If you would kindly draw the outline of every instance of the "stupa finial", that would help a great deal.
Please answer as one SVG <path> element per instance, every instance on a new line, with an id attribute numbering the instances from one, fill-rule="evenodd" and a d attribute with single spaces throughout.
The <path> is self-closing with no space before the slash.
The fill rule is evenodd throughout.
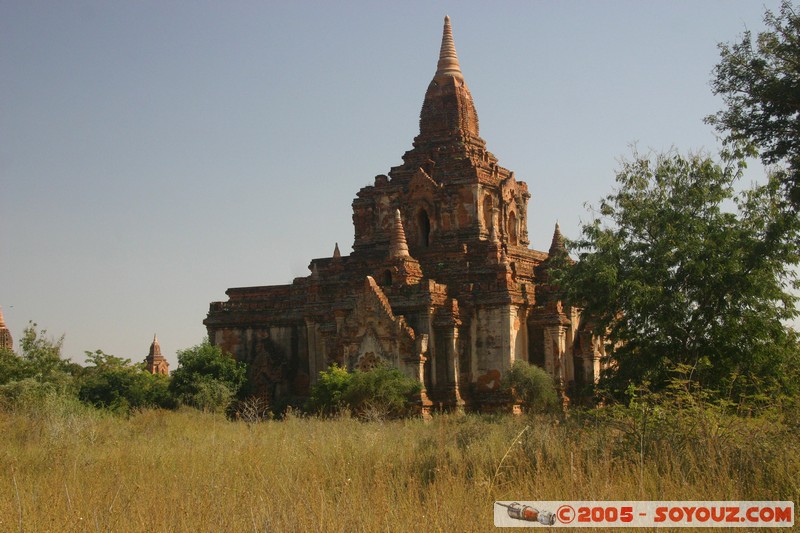
<path id="1" fill-rule="evenodd" d="M 463 75 L 461 71 L 455 47 L 449 16 L 445 16 L 443 34 L 436 74 L 435 79 L 446 76 L 450 76 L 463 81 Z"/>

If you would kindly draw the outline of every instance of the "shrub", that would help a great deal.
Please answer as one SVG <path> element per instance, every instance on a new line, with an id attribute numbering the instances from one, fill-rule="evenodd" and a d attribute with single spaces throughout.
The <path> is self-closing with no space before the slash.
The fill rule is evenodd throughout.
<path id="1" fill-rule="evenodd" d="M 243 386 L 246 379 L 246 365 L 235 360 L 231 355 L 224 353 L 220 347 L 211 345 L 206 338 L 201 344 L 178 352 L 179 366 L 172 374 L 169 390 L 180 402 L 210 411 L 224 411 Z"/>
<path id="2" fill-rule="evenodd" d="M 332 414 L 346 407 L 362 418 L 378 419 L 408 415 L 411 405 L 410 398 L 421 390 L 421 383 L 404 375 L 400 370 L 386 366 L 380 366 L 368 371 L 358 371 L 351 373 L 339 366 L 332 366 L 326 371 L 321 372 L 318 382 L 312 387 L 311 396 L 306 405 L 307 410 L 323 414 Z"/>
<path id="3" fill-rule="evenodd" d="M 226 410 L 233 400 L 235 394 L 225 382 L 207 377 L 203 377 L 194 382 L 192 391 L 186 393 L 181 396 L 181 401 L 186 404 L 190 405 L 206 412 L 222 412 Z"/>
<path id="4" fill-rule="evenodd" d="M 417 381 L 405 375 L 398 369 L 386 366 L 380 366 L 366 372 L 356 371 L 352 376 L 351 382 L 344 395 L 344 399 L 347 404 L 356 414 L 373 418 L 395 417 L 407 415 L 411 406 L 409 401 L 412 395 L 419 393 L 422 385 Z"/>
<path id="5" fill-rule="evenodd" d="M 100 369 L 88 371 L 86 376 L 81 380 L 78 396 L 81 400 L 96 407 L 105 408 L 127 414 L 132 408 L 149 407 L 174 408 L 176 403 L 168 391 L 169 379 L 165 376 L 153 375 L 139 368 L 133 367 L 121 367 L 123 368 Z"/>
<path id="6" fill-rule="evenodd" d="M 523 401 L 530 412 L 549 412 L 555 410 L 559 403 L 553 380 L 545 370 L 518 359 L 505 374 L 502 379 L 501 386 Z"/>
<path id="7" fill-rule="evenodd" d="M 28 366 L 23 358 L 19 357 L 11 350 L 4 348 L 0 348 L 0 385 L 23 379 L 31 374 L 28 370 Z"/>
<path id="8" fill-rule="evenodd" d="M 176 402 L 168 392 L 169 377 L 151 374 L 144 369 L 143 365 L 132 364 L 130 359 L 120 358 L 98 350 L 94 352 L 86 352 L 88 366 L 84 369 L 83 374 L 78 380 L 78 399 L 95 407 L 107 409 L 122 414 L 129 414 L 132 409 L 148 407 L 175 408 Z"/>
<path id="9" fill-rule="evenodd" d="M 251 396 L 232 404 L 231 415 L 234 419 L 243 421 L 249 425 L 255 424 L 274 418 L 268 402 L 264 399 L 256 396 Z"/>
<path id="10" fill-rule="evenodd" d="M 8 382 L 0 386 L 0 410 L 11 411 L 26 410 L 44 404 L 49 397 L 54 396 L 70 396 L 70 394 L 65 390 L 52 383 L 43 383 L 31 377 L 27 377 L 22 379 Z"/>
<path id="11" fill-rule="evenodd" d="M 344 396 L 352 381 L 354 374 L 349 373 L 345 368 L 334 365 L 325 370 L 320 372 L 318 381 L 312 386 L 310 397 L 305 406 L 306 410 L 311 412 L 328 415 L 336 412 L 345 406 Z"/>

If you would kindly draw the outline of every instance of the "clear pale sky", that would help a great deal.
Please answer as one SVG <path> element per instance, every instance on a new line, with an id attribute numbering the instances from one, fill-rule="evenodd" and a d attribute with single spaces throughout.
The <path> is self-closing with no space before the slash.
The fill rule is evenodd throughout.
<path id="1" fill-rule="evenodd" d="M 336 241 L 345 255 L 352 246 L 351 203 L 357 191 L 397 164 L 417 133 L 424 92 L 436 69 L 444 14 L 450 15 L 460 63 L 477 108 L 482 136 L 502 164 L 530 186 L 529 231 L 533 248 L 547 250 L 556 220 L 569 238 L 590 215 L 584 206 L 611 192 L 619 159 L 636 143 L 640 151 L 669 149 L 718 151 L 714 131 L 701 120 L 723 105 L 710 91 L 711 70 L 719 59 L 717 43 L 736 40 L 745 29 L 762 30 L 764 7 L 777 11 L 777 0 L 356 2 L 64 1 L 0 0 L 0 305 L 16 343 L 30 319 L 56 337 L 65 334 L 64 354 L 79 362 L 96 349 L 137 361 L 145 358 L 154 332 L 174 369 L 176 350 L 202 342 L 209 301 L 225 300 L 228 287 L 290 283 L 294 277 L 306 276 L 311 258 L 331 256 Z M 758 180 L 763 171 L 755 165 L 748 179 Z"/>

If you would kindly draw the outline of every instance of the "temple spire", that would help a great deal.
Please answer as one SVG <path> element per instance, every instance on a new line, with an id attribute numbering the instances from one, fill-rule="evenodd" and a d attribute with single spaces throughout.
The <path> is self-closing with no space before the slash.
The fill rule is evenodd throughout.
<path id="1" fill-rule="evenodd" d="M 153 342 L 152 342 L 149 353 L 150 356 L 161 356 L 161 349 L 156 334 L 154 334 Z"/>
<path id="2" fill-rule="evenodd" d="M 420 115 L 420 133 L 415 139 L 414 148 L 428 146 L 430 142 L 436 142 L 438 146 L 444 143 L 452 143 L 456 148 L 461 147 L 459 154 L 464 155 L 463 141 L 467 138 L 474 147 L 481 149 L 485 147 L 485 143 L 479 136 L 478 119 L 473 100 L 461 71 L 455 48 L 449 17 L 445 17 L 443 34 L 436 73 L 428 86 Z M 424 165 L 429 160 L 438 161 L 438 156 L 419 150 L 419 161 L 412 163 L 418 167 Z"/>
<path id="3" fill-rule="evenodd" d="M 396 209 L 392 231 L 390 238 L 390 257 L 393 258 L 409 257 L 410 256 L 402 222 L 401 214 L 399 209 Z"/>
<path id="4" fill-rule="evenodd" d="M 443 34 L 436 74 L 434 79 L 438 80 L 443 77 L 448 76 L 456 78 L 463 81 L 463 77 L 457 55 L 454 42 L 449 16 L 445 16 Z"/>

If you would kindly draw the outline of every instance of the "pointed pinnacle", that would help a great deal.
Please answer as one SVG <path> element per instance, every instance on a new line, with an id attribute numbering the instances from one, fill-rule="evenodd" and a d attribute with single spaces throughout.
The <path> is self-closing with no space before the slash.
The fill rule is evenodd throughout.
<path id="1" fill-rule="evenodd" d="M 556 222 L 555 228 L 549 252 L 551 256 L 555 252 L 559 252 L 566 251 L 566 247 L 564 238 L 560 230 L 560 226 L 558 222 Z"/>
<path id="2" fill-rule="evenodd" d="M 341 253 L 338 246 L 338 241 L 336 244 L 335 242 L 335 246 L 333 254 L 333 258 L 339 258 L 341 257 Z"/>
<path id="3" fill-rule="evenodd" d="M 410 256 L 404 231 L 400 210 L 396 209 L 392 231 L 390 238 L 390 258 L 406 257 Z"/>
<path id="4" fill-rule="evenodd" d="M 449 16 L 445 16 L 443 34 L 436 74 L 435 73 L 435 80 L 441 77 L 450 76 L 463 81 L 463 75 L 461 71 L 455 47 Z"/>

